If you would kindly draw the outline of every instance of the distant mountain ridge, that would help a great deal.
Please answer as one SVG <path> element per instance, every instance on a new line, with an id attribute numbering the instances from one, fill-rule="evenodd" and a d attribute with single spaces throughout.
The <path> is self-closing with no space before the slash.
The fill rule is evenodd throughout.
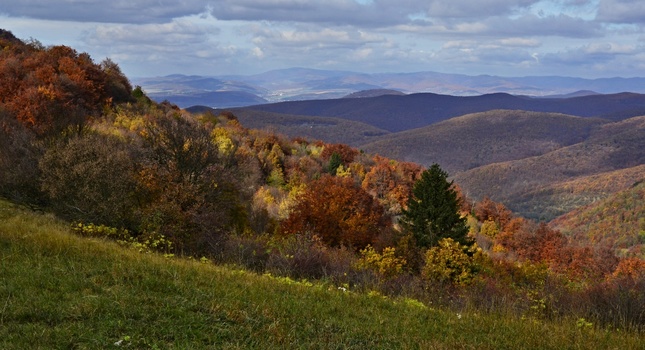
<path id="1" fill-rule="evenodd" d="M 426 93 L 406 95 L 385 95 L 355 99 L 335 99 L 282 102 L 245 107 L 244 109 L 284 114 L 342 118 L 366 123 L 391 132 L 397 132 L 422 127 L 455 117 L 467 114 L 499 109 L 559 113 L 583 117 L 597 117 L 612 120 L 620 120 L 639 115 L 645 115 L 645 94 L 623 93 L 607 95 L 591 95 L 568 98 L 532 98 L 501 93 L 489 94 L 477 96 L 457 96 Z"/>
<path id="2" fill-rule="evenodd" d="M 190 106 L 174 101 L 176 96 L 183 96 L 208 92 L 233 91 L 243 91 L 257 96 L 271 102 L 318 99 L 340 98 L 359 91 L 381 89 L 396 90 L 407 94 L 425 92 L 461 96 L 471 96 L 495 93 L 543 97 L 555 95 L 567 95 L 583 90 L 589 90 L 602 94 L 611 94 L 623 92 L 645 93 L 645 78 L 638 77 L 630 78 L 610 78 L 590 79 L 556 76 L 505 77 L 485 75 L 474 76 L 433 72 L 391 73 L 376 73 L 372 74 L 346 71 L 335 71 L 300 68 L 289 68 L 251 75 L 198 76 L 172 75 L 162 77 L 136 78 L 132 79 L 133 83 L 141 86 L 151 98 L 158 100 L 163 97 L 183 108 Z M 255 104 L 252 100 L 230 103 L 225 106 L 219 105 L 207 98 L 202 98 L 195 104 L 213 107 L 223 107 L 246 106 Z"/>

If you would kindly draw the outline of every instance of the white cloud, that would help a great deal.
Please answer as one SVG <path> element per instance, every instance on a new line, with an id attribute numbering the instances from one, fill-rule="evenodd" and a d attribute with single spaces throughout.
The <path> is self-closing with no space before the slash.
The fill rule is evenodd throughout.
<path id="1" fill-rule="evenodd" d="M 642 39 L 645 35 L 645 0 L 313 0 L 117 0 L 108 2 L 96 0 L 0 0 L 0 27 L 15 31 L 22 38 L 34 37 L 50 44 L 65 44 L 90 53 L 94 57 L 111 57 L 119 63 L 127 74 L 141 75 L 153 70 L 197 74 L 265 71 L 269 69 L 297 66 L 369 71 L 452 70 L 467 73 L 539 74 L 550 65 L 568 75 L 583 65 L 589 74 L 595 69 L 606 73 L 610 63 L 631 69 L 621 75 L 633 75 L 633 68 L 642 65 Z"/>
<path id="2" fill-rule="evenodd" d="M 542 44 L 539 40 L 532 38 L 512 37 L 497 40 L 500 44 L 504 46 L 519 47 L 538 47 Z"/>

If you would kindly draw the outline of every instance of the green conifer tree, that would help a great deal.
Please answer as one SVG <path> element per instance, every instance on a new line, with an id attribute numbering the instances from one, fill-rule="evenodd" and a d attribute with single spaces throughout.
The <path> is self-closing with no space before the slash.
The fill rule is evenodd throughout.
<path id="1" fill-rule="evenodd" d="M 460 203 L 456 192 L 452 186 L 453 182 L 447 180 L 448 174 L 440 168 L 439 164 L 434 164 L 423 172 L 420 179 L 416 182 L 413 188 L 413 194 L 409 199 L 401 221 L 403 227 L 412 233 L 418 246 L 426 248 L 436 246 L 441 239 L 450 238 L 462 244 L 471 244 L 467 236 L 468 230 L 465 219 L 459 213 Z"/>
<path id="2" fill-rule="evenodd" d="M 331 156 L 329 161 L 328 170 L 330 174 L 335 175 L 339 166 L 343 164 L 342 158 L 341 157 L 338 153 L 334 152 Z"/>

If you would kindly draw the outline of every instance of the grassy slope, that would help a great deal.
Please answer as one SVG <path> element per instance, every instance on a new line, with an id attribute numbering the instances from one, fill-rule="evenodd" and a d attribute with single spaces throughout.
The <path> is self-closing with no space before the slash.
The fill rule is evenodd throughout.
<path id="1" fill-rule="evenodd" d="M 531 320 L 520 320 L 491 315 L 465 314 L 461 317 L 449 312 L 423 307 L 414 302 L 343 292 L 333 287 L 295 282 L 192 261 L 141 254 L 101 240 L 79 238 L 70 234 L 64 224 L 50 217 L 20 210 L 4 202 L 0 202 L 0 349 L 99 348 L 175 348 L 180 349 L 225 348 L 352 348 L 525 349 L 590 349 L 607 348 L 636 349 L 645 346 L 643 338 L 636 334 L 576 327 L 574 320 L 558 324 Z"/>

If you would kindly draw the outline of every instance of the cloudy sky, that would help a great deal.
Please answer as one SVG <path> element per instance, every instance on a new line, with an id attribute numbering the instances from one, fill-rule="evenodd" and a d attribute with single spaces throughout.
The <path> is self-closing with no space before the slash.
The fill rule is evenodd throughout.
<path id="1" fill-rule="evenodd" d="M 62 44 L 90 54 L 97 61 L 110 56 L 129 77 L 156 76 L 176 73 L 206 75 L 249 74 L 290 67 L 299 67 L 367 72 L 400 72 L 433 71 L 474 75 L 485 74 L 508 76 L 544 75 L 560 75 L 592 78 L 620 76 L 624 77 L 645 76 L 645 1 L 641 0 L 109 0 L 0 0 L 0 28 L 9 30 L 22 39 L 34 38 L 46 45 Z"/>

